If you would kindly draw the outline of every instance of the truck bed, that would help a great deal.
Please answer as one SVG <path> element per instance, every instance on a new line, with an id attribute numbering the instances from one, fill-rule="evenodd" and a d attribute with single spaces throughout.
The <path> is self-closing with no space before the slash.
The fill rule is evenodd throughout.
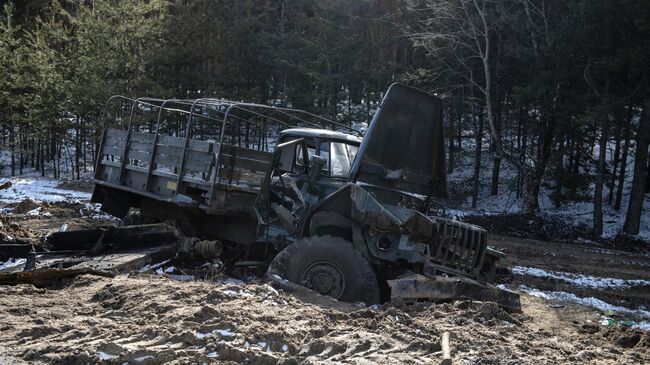
<path id="1" fill-rule="evenodd" d="M 259 191 L 260 185 L 272 161 L 272 153 L 233 145 L 221 144 L 217 142 L 140 132 L 111 128 L 107 128 L 104 133 L 95 176 L 95 183 L 167 202 L 198 207 L 211 214 L 223 214 L 252 211 L 254 199 Z"/>

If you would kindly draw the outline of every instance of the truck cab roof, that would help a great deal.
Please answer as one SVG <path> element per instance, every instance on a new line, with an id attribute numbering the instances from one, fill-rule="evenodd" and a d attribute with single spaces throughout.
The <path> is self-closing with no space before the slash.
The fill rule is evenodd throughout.
<path id="1" fill-rule="evenodd" d="M 293 128 L 289 129 L 285 129 L 280 132 L 281 137 L 290 136 L 290 137 L 307 138 L 315 138 L 331 140 L 354 144 L 360 144 L 362 140 L 360 137 L 345 133 L 323 129 L 309 128 Z"/>

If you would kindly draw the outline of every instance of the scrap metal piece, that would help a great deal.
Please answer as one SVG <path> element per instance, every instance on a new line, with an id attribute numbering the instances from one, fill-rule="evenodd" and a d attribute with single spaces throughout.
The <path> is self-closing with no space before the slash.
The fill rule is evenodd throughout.
<path id="1" fill-rule="evenodd" d="M 98 227 L 91 229 L 57 232 L 50 234 L 47 238 L 47 244 L 51 245 L 54 251 L 69 250 L 91 250 L 95 248 L 94 253 L 99 253 L 106 246 L 118 247 L 124 249 L 136 248 L 154 246 L 160 246 L 165 244 L 177 242 L 179 238 L 176 230 L 172 225 L 162 224 L 151 224 L 115 227 L 111 226 L 107 227 Z"/>
<path id="2" fill-rule="evenodd" d="M 33 245 L 29 243 L 6 243 L 0 242 L 0 262 L 3 262 L 10 258 L 16 258 L 25 257 L 33 249 Z"/>
<path id="3" fill-rule="evenodd" d="M 508 309 L 517 310 L 521 309 L 520 299 L 519 294 L 505 289 L 501 289 L 489 284 L 482 284 L 476 281 L 462 277 L 449 277 L 437 276 L 431 278 L 418 274 L 412 274 L 387 281 L 391 291 L 391 300 L 396 299 L 412 300 L 425 299 L 436 301 L 452 300 L 457 299 L 465 299 L 494 302 L 500 306 Z"/>

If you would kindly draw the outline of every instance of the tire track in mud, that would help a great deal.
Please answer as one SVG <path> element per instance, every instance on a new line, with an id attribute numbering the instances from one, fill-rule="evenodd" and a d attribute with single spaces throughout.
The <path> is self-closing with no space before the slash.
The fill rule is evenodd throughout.
<path id="1" fill-rule="evenodd" d="M 544 293 L 566 293 L 576 295 L 583 302 L 590 302 L 590 298 L 594 298 L 594 306 L 606 307 L 608 303 L 613 306 L 622 307 L 636 313 L 621 313 L 619 317 L 637 322 L 649 321 L 647 305 L 650 301 L 650 255 L 607 249 L 592 245 L 568 243 L 548 242 L 497 236 L 493 236 L 490 240 L 491 245 L 505 252 L 507 256 L 501 264 L 511 268 L 514 274 L 508 284 L 511 289 L 526 288 L 533 288 Z"/>

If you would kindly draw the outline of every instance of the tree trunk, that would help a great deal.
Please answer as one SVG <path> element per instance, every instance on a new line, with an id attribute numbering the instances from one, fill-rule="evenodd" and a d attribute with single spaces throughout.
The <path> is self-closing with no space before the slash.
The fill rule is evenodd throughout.
<path id="1" fill-rule="evenodd" d="M 497 154 L 493 159 L 493 166 L 491 184 L 491 195 L 495 197 L 498 193 L 499 179 L 500 171 L 500 167 L 502 160 L 501 156 Z"/>
<path id="2" fill-rule="evenodd" d="M 519 147 L 520 153 L 519 157 L 521 165 L 525 165 L 526 152 L 528 145 L 528 134 L 525 128 L 525 124 L 527 124 L 528 120 L 528 112 L 526 109 L 522 109 L 521 114 L 520 124 L 521 134 L 521 143 Z M 518 199 L 523 195 L 523 188 L 524 182 L 527 177 L 523 175 L 526 171 L 520 170 L 518 171 L 517 194 Z"/>
<path id="3" fill-rule="evenodd" d="M 76 125 L 77 127 L 75 135 L 75 144 L 74 165 L 74 169 L 76 173 L 76 179 L 79 181 L 80 177 L 81 143 L 81 124 L 79 115 L 76 118 Z"/>
<path id="4" fill-rule="evenodd" d="M 450 138 L 448 138 L 448 161 L 447 168 L 448 166 L 447 172 L 452 173 L 454 169 L 454 145 L 455 141 L 452 137 L 454 129 L 454 120 L 457 119 L 458 112 L 457 108 L 454 108 L 454 114 L 452 118 L 450 115 L 449 121 L 450 125 L 449 130 L 449 134 Z M 460 128 L 460 123 L 458 123 L 457 128 Z"/>
<path id="5" fill-rule="evenodd" d="M 571 181 L 571 199 L 576 200 L 577 198 L 577 190 L 578 184 L 577 178 L 579 174 L 580 170 L 581 146 L 582 139 L 576 138 L 574 141 L 574 147 L 575 145 L 574 152 L 574 161 L 572 167 L 572 172 L 574 177 Z"/>
<path id="6" fill-rule="evenodd" d="M 527 205 L 527 212 L 536 212 L 539 208 L 539 194 L 541 182 L 545 172 L 547 164 L 550 158 L 551 153 L 555 122 L 552 116 L 544 125 L 541 131 L 539 150 L 537 161 L 537 163 L 528 184 Z"/>
<path id="7" fill-rule="evenodd" d="M 648 173 L 646 174 L 645 183 L 645 192 L 646 194 L 650 194 L 650 153 L 648 153 Z"/>
<path id="8" fill-rule="evenodd" d="M 633 109 L 630 105 L 628 115 L 625 122 L 623 134 L 623 138 L 625 139 L 622 154 L 620 161 L 620 170 L 614 205 L 614 209 L 617 211 L 620 211 L 625 179 L 627 164 L 627 158 L 630 147 L 631 133 L 631 122 L 633 115 Z"/>
<path id="9" fill-rule="evenodd" d="M 559 208 L 561 204 L 562 200 L 562 186 L 564 171 L 564 152 L 565 146 L 564 137 L 560 139 L 558 150 L 558 162 L 556 167 L 555 176 L 556 183 L 555 188 L 554 200 L 555 206 Z"/>
<path id="10" fill-rule="evenodd" d="M 477 206 L 479 188 L 480 176 L 482 145 L 483 123 L 483 114 L 484 113 L 480 112 L 477 119 L 475 115 L 472 116 L 476 124 L 475 127 L 475 142 L 476 146 L 475 153 L 474 172 L 473 181 L 472 208 L 476 208 Z"/>
<path id="11" fill-rule="evenodd" d="M 638 235 L 640 228 L 640 222 L 644 199 L 644 190 L 646 186 L 648 151 L 648 145 L 650 142 L 650 97 L 647 97 L 644 103 L 643 111 L 640 120 L 637 135 L 637 142 L 635 154 L 635 162 L 632 186 L 625 223 L 623 229 L 626 234 Z"/>
<path id="12" fill-rule="evenodd" d="M 23 176 L 23 169 L 25 164 L 24 147 L 24 136 L 22 130 L 20 134 L 19 132 L 18 140 L 19 144 L 19 174 Z"/>
<path id="13" fill-rule="evenodd" d="M 493 165 L 491 184 L 491 190 L 490 194 L 495 197 L 498 193 L 500 169 L 502 158 L 501 152 L 497 150 L 497 144 L 493 143 L 492 142 Z M 497 135 L 500 141 L 502 132 L 501 123 L 501 108 L 499 107 L 496 112 L 494 117 Z M 501 105 L 498 102 L 497 105 Z"/>
<path id="14" fill-rule="evenodd" d="M 608 124 L 609 116 L 606 114 L 601 117 L 601 135 L 599 143 L 599 157 L 597 167 L 597 177 L 594 196 L 594 213 L 593 233 L 596 238 L 602 236 L 603 230 L 603 220 L 602 205 L 603 201 L 602 197 L 603 187 L 605 176 L 605 166 L 607 142 L 608 138 Z"/>
<path id="15" fill-rule="evenodd" d="M 11 149 L 11 176 L 15 176 L 16 169 L 15 158 L 15 129 L 13 123 L 10 126 L 10 130 L 9 141 Z"/>
<path id="16" fill-rule="evenodd" d="M 616 137 L 615 146 L 612 164 L 613 168 L 612 172 L 607 201 L 607 203 L 611 205 L 613 201 L 614 194 L 616 181 L 617 171 L 618 164 L 620 156 L 620 149 L 623 125 L 623 107 L 621 106 L 614 109 L 614 120 L 617 126 L 616 129 Z"/>

